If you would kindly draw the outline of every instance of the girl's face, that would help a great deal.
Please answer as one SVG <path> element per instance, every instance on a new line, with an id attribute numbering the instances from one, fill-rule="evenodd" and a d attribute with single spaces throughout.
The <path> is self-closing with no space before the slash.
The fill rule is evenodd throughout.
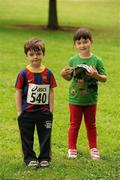
<path id="1" fill-rule="evenodd" d="M 85 39 L 81 38 L 80 40 L 76 40 L 75 42 L 75 46 L 78 51 L 79 51 L 81 56 L 85 57 L 90 55 L 91 51 L 91 47 L 92 43 L 89 39 Z"/>
<path id="2" fill-rule="evenodd" d="M 31 50 L 27 52 L 27 58 L 31 66 L 31 67 L 35 68 L 39 68 L 40 67 L 43 56 L 43 52 L 41 51 L 42 50 L 38 51 Z"/>

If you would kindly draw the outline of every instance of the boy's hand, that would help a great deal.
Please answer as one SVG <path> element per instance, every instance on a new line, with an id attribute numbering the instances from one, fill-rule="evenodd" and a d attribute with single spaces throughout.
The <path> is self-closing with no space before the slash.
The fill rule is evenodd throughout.
<path id="1" fill-rule="evenodd" d="M 18 112 L 17 115 L 20 116 L 20 114 L 23 112 Z"/>

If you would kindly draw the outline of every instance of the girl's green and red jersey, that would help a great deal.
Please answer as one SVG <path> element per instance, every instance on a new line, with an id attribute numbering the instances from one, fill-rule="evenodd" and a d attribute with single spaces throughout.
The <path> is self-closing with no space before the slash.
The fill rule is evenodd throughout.
<path id="1" fill-rule="evenodd" d="M 74 77 L 72 78 L 72 82 L 69 88 L 69 102 L 70 104 L 74 104 L 83 106 L 95 104 L 97 103 L 98 91 L 98 81 L 94 78 L 89 77 L 86 73 L 82 72 L 84 73 L 78 78 Z M 73 68 L 74 68 L 78 65 L 83 64 L 87 64 L 85 65 L 91 66 L 97 69 L 98 73 L 102 75 L 106 75 L 105 69 L 101 59 L 98 57 L 94 55 L 93 55 L 89 58 L 82 58 L 78 55 L 74 55 L 76 56 L 71 57 L 69 61 L 69 66 Z"/>

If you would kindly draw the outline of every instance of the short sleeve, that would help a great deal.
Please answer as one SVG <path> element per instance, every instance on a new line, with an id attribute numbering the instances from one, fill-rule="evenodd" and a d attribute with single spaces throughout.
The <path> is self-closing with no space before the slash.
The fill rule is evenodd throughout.
<path id="1" fill-rule="evenodd" d="M 106 75 L 106 71 L 104 67 L 103 63 L 101 59 L 99 59 L 97 63 L 97 72 L 98 70 L 99 74 L 104 75 Z"/>
<path id="2" fill-rule="evenodd" d="M 25 69 L 23 69 L 18 75 L 16 80 L 15 87 L 15 88 L 20 89 L 22 89 L 23 88 L 26 76 Z"/>
<path id="3" fill-rule="evenodd" d="M 15 87 L 17 89 L 22 89 L 23 85 L 23 78 L 21 74 L 18 74 L 18 76 L 16 80 Z"/>
<path id="4" fill-rule="evenodd" d="M 68 64 L 70 67 L 73 67 L 73 62 L 71 58 L 70 57 Z"/>
<path id="5" fill-rule="evenodd" d="M 57 85 L 55 78 L 52 72 L 50 74 L 50 88 L 55 88 Z"/>

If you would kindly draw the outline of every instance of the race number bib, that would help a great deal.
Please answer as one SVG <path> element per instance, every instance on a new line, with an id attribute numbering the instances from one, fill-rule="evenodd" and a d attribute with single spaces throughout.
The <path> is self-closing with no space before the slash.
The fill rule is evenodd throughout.
<path id="1" fill-rule="evenodd" d="M 41 85 L 33 84 L 29 84 L 27 99 L 27 103 L 31 104 L 38 105 L 48 104 L 49 92 L 49 87 L 50 89 L 49 85 Z"/>

